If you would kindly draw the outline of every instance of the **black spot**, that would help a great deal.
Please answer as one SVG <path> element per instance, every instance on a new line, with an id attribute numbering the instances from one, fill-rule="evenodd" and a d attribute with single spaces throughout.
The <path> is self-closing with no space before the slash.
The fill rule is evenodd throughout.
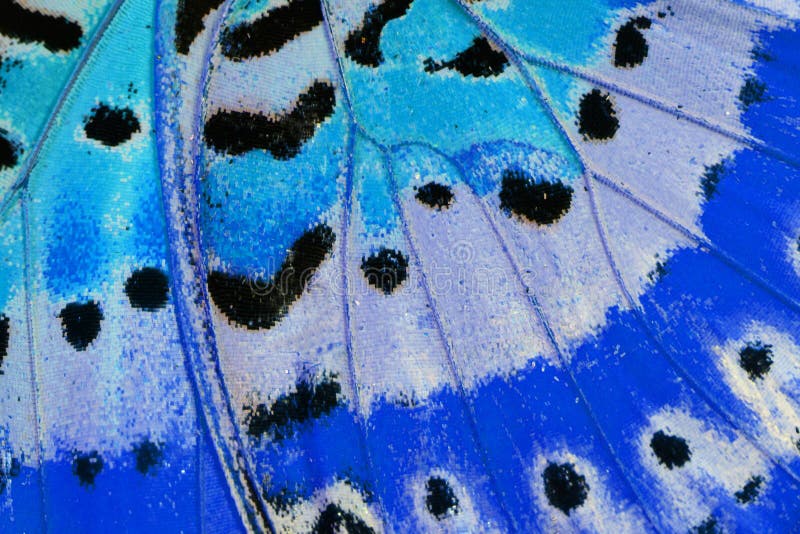
<path id="1" fill-rule="evenodd" d="M 509 63 L 504 53 L 493 48 L 485 37 L 479 37 L 474 39 L 470 47 L 458 53 L 453 59 L 437 63 L 431 57 L 425 60 L 425 71 L 431 73 L 444 69 L 453 69 L 465 76 L 484 77 L 497 76 L 501 74 Z"/>
<path id="2" fill-rule="evenodd" d="M 151 442 L 148 438 L 140 443 L 133 446 L 133 452 L 136 458 L 136 470 L 143 474 L 147 474 L 153 468 L 161 464 L 163 459 L 163 444 Z"/>
<path id="3" fill-rule="evenodd" d="M 429 182 L 418 189 L 415 196 L 418 201 L 433 208 L 441 209 L 449 206 L 453 198 L 453 194 L 449 186 L 433 182 Z"/>
<path id="4" fill-rule="evenodd" d="M 715 193 L 716 193 L 717 187 L 725 171 L 725 165 L 722 161 L 713 165 L 705 167 L 704 173 L 701 179 L 702 194 L 706 200 L 710 200 Z"/>
<path id="5" fill-rule="evenodd" d="M 437 520 L 441 520 L 447 516 L 457 514 L 459 502 L 452 489 L 445 479 L 438 477 L 432 477 L 427 480 L 426 485 L 427 494 L 425 502 L 428 510 Z"/>
<path id="6" fill-rule="evenodd" d="M 287 487 L 283 487 L 278 490 L 274 488 L 266 489 L 265 488 L 264 495 L 265 500 L 280 514 L 284 514 L 301 501 L 301 497 L 297 490 L 293 490 Z"/>
<path id="7" fill-rule="evenodd" d="M 152 267 L 145 267 L 132 273 L 125 283 L 124 290 L 132 306 L 147 311 L 154 311 L 165 306 L 167 302 L 169 288 L 167 276 L 159 269 Z"/>
<path id="8" fill-rule="evenodd" d="M 314 534 L 374 534 L 374 530 L 367 525 L 363 520 L 352 513 L 344 510 L 335 504 L 331 503 L 322 511 L 311 531 Z"/>
<path id="9" fill-rule="evenodd" d="M 105 104 L 100 104 L 93 108 L 90 115 L 84 119 L 84 129 L 87 137 L 98 141 L 107 146 L 116 146 L 131 139 L 133 134 L 140 131 L 139 121 L 130 108 L 112 108 Z"/>
<path id="10" fill-rule="evenodd" d="M 669 271 L 665 262 L 657 260 L 653 270 L 649 272 L 647 276 L 650 281 L 656 282 L 662 279 Z M 660 256 L 656 253 L 655 257 L 657 258 Z"/>
<path id="11" fill-rule="evenodd" d="M 37 11 L 29 11 L 11 0 L 0 0 L 0 34 L 25 43 L 34 42 L 39 42 L 52 52 L 72 50 L 80 44 L 83 33 L 79 24 L 63 17 L 50 15 Z"/>
<path id="12" fill-rule="evenodd" d="M 640 30 L 649 29 L 651 25 L 651 20 L 642 16 L 630 20 L 617 31 L 614 47 L 615 51 L 614 63 L 616 67 L 622 68 L 626 67 L 629 68 L 637 66 L 641 64 L 647 56 L 649 48 L 645 38 Z"/>
<path id="13" fill-rule="evenodd" d="M 738 97 L 743 107 L 746 108 L 755 103 L 762 102 L 765 100 L 766 90 L 767 88 L 765 84 L 753 76 L 748 76 L 740 90 Z"/>
<path id="14" fill-rule="evenodd" d="M 176 35 L 176 48 L 179 53 L 183 54 L 187 54 L 194 40 L 203 30 L 203 18 L 221 5 L 223 0 L 178 0 L 175 31 Z"/>
<path id="15" fill-rule="evenodd" d="M 748 344 L 739 351 L 739 363 L 742 369 L 746 371 L 750 379 L 754 380 L 762 378 L 768 373 L 773 363 L 772 354 L 772 346 L 768 344 L 763 344 L 759 341 Z"/>
<path id="16" fill-rule="evenodd" d="M 588 496 L 589 486 L 586 482 L 585 477 L 576 472 L 572 463 L 557 464 L 550 462 L 543 472 L 543 478 L 546 495 L 550 504 L 568 515 L 573 509 L 582 505 Z"/>
<path id="17" fill-rule="evenodd" d="M 400 286 L 406 279 L 408 274 L 408 258 L 397 250 L 381 247 L 378 252 L 373 254 L 367 258 L 362 258 L 362 262 L 361 266 L 368 283 L 381 290 L 388 295 L 392 293 L 396 287 Z"/>
<path id="18" fill-rule="evenodd" d="M 0 374 L 3 374 L 2 365 L 7 353 L 10 337 L 10 319 L 4 314 L 0 312 Z"/>
<path id="19" fill-rule="evenodd" d="M 301 424 L 310 419 L 317 419 L 328 414 L 338 406 L 341 387 L 335 375 L 323 376 L 319 382 L 315 383 L 308 379 L 301 379 L 296 385 L 296 391 L 279 396 L 271 406 L 264 404 L 258 404 L 255 408 L 245 407 L 245 411 L 249 412 L 245 419 L 248 429 L 248 435 L 258 438 L 266 433 L 276 440 L 281 440 L 292 435 L 296 430 L 296 425 Z"/>
<path id="20" fill-rule="evenodd" d="M 735 493 L 735 496 L 738 502 L 745 504 L 753 501 L 759 494 L 760 487 L 764 481 L 763 477 L 757 475 L 750 478 L 743 488 Z"/>
<path id="21" fill-rule="evenodd" d="M 104 463 L 102 458 L 97 451 L 92 451 L 88 453 L 74 453 L 72 470 L 74 475 L 78 477 L 81 486 L 85 486 L 89 487 L 93 486 L 97 475 L 102 471 Z"/>
<path id="22" fill-rule="evenodd" d="M 323 21 L 322 9 L 320 0 L 293 0 L 286 5 L 269 10 L 265 15 L 253 21 L 240 24 L 224 31 L 220 41 L 223 54 L 230 59 L 241 60 L 270 54 L 278 50 L 301 34 L 311 30 Z"/>
<path id="23" fill-rule="evenodd" d="M 520 170 L 506 169 L 503 174 L 499 196 L 501 209 L 508 215 L 512 213 L 525 218 L 540 225 L 548 225 L 557 221 L 570 210 L 573 188 L 563 184 L 559 181 L 553 182 L 536 182 L 526 173 Z"/>
<path id="24" fill-rule="evenodd" d="M 681 467 L 691 459 L 691 452 L 686 440 L 678 436 L 669 435 L 660 430 L 653 434 L 650 444 L 651 448 L 657 457 L 660 463 L 664 465 L 669 469 L 676 467 Z"/>
<path id="25" fill-rule="evenodd" d="M 691 532 L 695 534 L 722 534 L 723 532 L 722 528 L 719 526 L 718 521 L 715 517 L 710 516 L 701 523 L 693 528 Z"/>
<path id="26" fill-rule="evenodd" d="M 251 279 L 244 275 L 232 275 L 213 270 L 208 277 L 208 287 L 211 298 L 228 320 L 252 330 L 269 328 L 285 316 L 291 304 L 301 296 L 316 270 L 332 249 L 335 236 L 328 226 L 321 224 L 305 233 L 295 241 L 280 269 L 269 282 L 258 279 Z"/>
<path id="27" fill-rule="evenodd" d="M 302 145 L 314 135 L 317 126 L 333 113 L 335 105 L 335 90 L 329 83 L 317 81 L 300 95 L 294 109 L 282 116 L 272 117 L 240 111 L 218 111 L 206 122 L 204 131 L 207 144 L 221 152 L 236 155 L 258 148 L 268 150 L 276 159 L 283 160 L 290 159 L 298 154 Z"/>
<path id="28" fill-rule="evenodd" d="M 612 138 L 615 134 L 619 127 L 619 121 L 616 115 L 612 101 L 608 93 L 603 94 L 599 89 L 593 89 L 592 91 L 584 95 L 581 100 L 579 106 L 579 131 L 586 140 L 607 140 Z"/>
<path id="29" fill-rule="evenodd" d="M 11 479 L 19 476 L 21 469 L 21 463 L 19 459 L 6 454 L 0 454 L 0 495 L 4 492 L 6 488 L 10 483 Z"/>
<path id="30" fill-rule="evenodd" d="M 381 34 L 386 24 L 392 20 L 402 17 L 411 5 L 412 0 L 386 0 L 382 4 L 370 7 L 366 13 L 360 27 L 349 34 L 345 41 L 345 54 L 358 64 L 368 67 L 377 67 L 383 62 L 384 58 L 380 48 L 380 42 Z"/>
<path id="31" fill-rule="evenodd" d="M 62 322 L 62 333 L 66 340 L 78 351 L 83 351 L 91 344 L 98 335 L 100 331 L 100 324 L 104 317 L 102 312 L 98 303 L 91 300 L 85 303 L 81 303 L 75 302 L 67 304 L 61 311 L 59 315 Z"/>
<path id="32" fill-rule="evenodd" d="M 8 132 L 0 127 L 0 170 L 13 167 L 18 163 L 19 156 L 21 149 L 19 145 L 8 137 Z"/>

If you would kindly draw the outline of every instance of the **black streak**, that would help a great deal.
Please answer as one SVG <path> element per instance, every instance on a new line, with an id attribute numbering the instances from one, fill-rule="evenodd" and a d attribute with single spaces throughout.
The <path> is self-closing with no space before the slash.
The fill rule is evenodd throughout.
<path id="1" fill-rule="evenodd" d="M 176 37 L 176 48 L 179 53 L 183 54 L 187 54 L 194 40 L 203 31 L 203 18 L 214 9 L 220 6 L 223 0 L 179 0 L 176 15 L 176 25 L 175 29 Z"/>
<path id="2" fill-rule="evenodd" d="M 532 178 L 522 171 L 518 170 L 506 170 L 503 174 L 501 188 L 499 195 L 501 208 L 508 214 L 513 213 L 541 225 L 548 225 L 557 221 L 570 210 L 573 189 L 557 181 L 553 183 L 547 182 L 534 182 Z"/>
<path id="3" fill-rule="evenodd" d="M 412 0 L 388 0 L 379 5 L 371 7 L 366 13 L 360 28 L 350 33 L 345 41 L 345 54 L 355 62 L 368 67 L 377 67 L 383 62 L 384 58 L 380 48 L 380 42 L 381 34 L 386 24 L 392 20 L 403 16 L 411 5 Z"/>
<path id="4" fill-rule="evenodd" d="M 284 115 L 273 119 L 264 115 L 235 111 L 219 111 L 206 122 L 204 130 L 206 143 L 220 152 L 236 155 L 258 148 L 268 150 L 276 159 L 283 160 L 290 159 L 298 154 L 302 145 L 315 134 L 316 126 L 332 114 L 335 106 L 335 90 L 330 84 L 323 82 L 316 82 L 299 96 L 295 109 Z"/>
<path id="5" fill-rule="evenodd" d="M 741 490 L 736 492 L 735 496 L 738 502 L 745 504 L 753 501 L 759 494 L 761 486 L 765 479 L 761 476 L 758 475 L 751 477 Z"/>
<path id="6" fill-rule="evenodd" d="M 464 76 L 485 77 L 498 76 L 503 72 L 509 63 L 504 53 L 494 49 L 485 37 L 479 37 L 474 39 L 470 47 L 460 52 L 451 60 L 438 63 L 431 58 L 425 60 L 425 71 L 431 73 L 444 69 L 454 69 Z"/>
<path id="7" fill-rule="evenodd" d="M 9 324 L 10 322 L 8 317 L 4 314 L 0 313 L 0 374 L 3 374 L 2 365 L 4 358 L 6 357 L 9 344 L 10 330 Z"/>
<path id="8" fill-rule="evenodd" d="M 252 22 L 240 24 L 224 32 L 221 38 L 221 45 L 223 54 L 230 59 L 241 60 L 270 54 L 278 50 L 302 33 L 310 31 L 322 22 L 321 0 L 295 0 L 286 5 L 269 10 L 265 16 L 259 18 Z"/>
<path id="9" fill-rule="evenodd" d="M 270 328 L 286 314 L 290 305 L 301 296 L 311 278 L 332 248 L 336 236 L 328 226 L 320 224 L 296 240 L 279 270 L 268 283 L 258 279 L 253 280 L 243 275 L 231 275 L 216 271 L 211 272 L 208 279 L 209 292 L 213 301 L 228 320 L 252 330 Z"/>
<path id="10" fill-rule="evenodd" d="M 80 44 L 83 33 L 79 24 L 63 17 L 50 15 L 36 11 L 28 11 L 11 0 L 0 0 L 0 34 L 24 42 L 39 42 L 52 52 L 72 50 Z"/>

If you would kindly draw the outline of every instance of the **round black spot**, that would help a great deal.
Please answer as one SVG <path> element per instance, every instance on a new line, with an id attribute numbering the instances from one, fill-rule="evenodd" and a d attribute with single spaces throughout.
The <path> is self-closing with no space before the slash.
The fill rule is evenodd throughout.
<path id="1" fill-rule="evenodd" d="M 138 119 L 130 108 L 112 108 L 105 104 L 99 104 L 92 109 L 90 115 L 84 120 L 84 129 L 87 137 L 98 141 L 107 146 L 116 146 L 131 139 L 133 134 L 140 131 L 140 124 Z"/>
<path id="2" fill-rule="evenodd" d="M 650 19 L 643 17 L 637 17 L 629 21 L 618 29 L 614 46 L 615 50 L 614 63 L 617 68 L 634 67 L 640 65 L 647 56 L 649 47 L 644 36 L 640 30 L 648 29 L 651 25 Z"/>
<path id="3" fill-rule="evenodd" d="M 739 365 L 747 372 L 750 379 L 754 380 L 763 378 L 769 371 L 773 362 L 772 346 L 768 344 L 763 344 L 759 341 L 748 344 L 739 351 Z"/>
<path id="4" fill-rule="evenodd" d="M 453 194 L 450 187 L 436 182 L 429 182 L 418 189 L 415 196 L 418 201 L 433 208 L 441 209 L 449 207 L 454 195 Z"/>
<path id="5" fill-rule="evenodd" d="M 13 167 L 18 163 L 18 160 L 21 149 L 18 144 L 8 137 L 8 132 L 0 127 L 0 170 Z"/>
<path id="6" fill-rule="evenodd" d="M 529 175 L 519 170 L 507 170 L 503 173 L 501 189 L 499 195 L 501 208 L 508 214 L 514 213 L 540 225 L 548 225 L 555 222 L 568 212 L 571 205 L 573 190 L 570 186 L 566 186 L 559 181 L 553 182 L 535 182 Z"/>
<path id="7" fill-rule="evenodd" d="M 619 121 L 616 115 L 612 101 L 608 93 L 603 94 L 597 89 L 593 89 L 592 91 L 584 95 L 581 100 L 579 106 L 579 131 L 586 140 L 607 140 L 612 138 L 615 134 L 619 127 Z"/>
<path id="8" fill-rule="evenodd" d="M 0 374 L 2 374 L 2 364 L 5 357 L 6 357 L 10 338 L 10 319 L 4 314 L 0 313 Z"/>
<path id="9" fill-rule="evenodd" d="M 62 332 L 66 340 L 78 351 L 83 351 L 91 344 L 100 332 L 100 324 L 104 317 L 102 312 L 98 303 L 91 300 L 85 303 L 74 302 L 66 305 L 59 314 L 62 322 Z"/>
<path id="10" fill-rule="evenodd" d="M 77 476 L 80 482 L 81 486 L 93 486 L 97 475 L 102 471 L 103 465 L 103 460 L 97 451 L 92 451 L 88 453 L 75 453 L 73 457 L 73 474 Z"/>
<path id="11" fill-rule="evenodd" d="M 426 506 L 428 511 L 439 521 L 449 515 L 453 515 L 458 513 L 458 506 L 459 502 L 452 489 L 445 479 L 438 477 L 430 477 L 426 483 L 427 496 L 426 497 Z"/>
<path id="12" fill-rule="evenodd" d="M 133 446 L 133 451 L 136 458 L 136 470 L 143 474 L 147 474 L 153 468 L 161 463 L 163 458 L 163 444 L 153 442 L 147 439 Z"/>
<path id="13" fill-rule="evenodd" d="M 378 253 L 372 255 L 368 258 L 362 259 L 362 263 L 361 267 L 368 282 L 368 283 L 381 290 L 387 295 L 392 293 L 394 289 L 403 283 L 407 277 L 408 258 L 398 251 L 381 247 Z"/>
<path id="14" fill-rule="evenodd" d="M 145 267 L 132 273 L 125 284 L 124 290 L 132 306 L 147 311 L 155 311 L 160 308 L 163 308 L 167 302 L 169 289 L 167 276 L 161 270 L 151 267 Z"/>
<path id="15" fill-rule="evenodd" d="M 678 436 L 669 435 L 660 430 L 653 434 L 650 444 L 651 448 L 657 457 L 660 463 L 664 465 L 669 469 L 676 467 L 681 467 L 690 460 L 691 455 L 691 451 L 685 439 Z"/>
<path id="16" fill-rule="evenodd" d="M 573 509 L 582 505 L 588 496 L 589 486 L 586 482 L 585 477 L 576 472 L 572 463 L 557 464 L 551 461 L 543 472 L 543 478 L 546 495 L 550 504 L 568 515 Z"/>

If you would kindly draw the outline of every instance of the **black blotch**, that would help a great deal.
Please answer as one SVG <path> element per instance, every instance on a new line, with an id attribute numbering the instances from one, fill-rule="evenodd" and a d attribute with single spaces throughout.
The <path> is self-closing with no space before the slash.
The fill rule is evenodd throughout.
<path id="1" fill-rule="evenodd" d="M 143 474 L 147 474 L 155 467 L 161 464 L 163 459 L 163 444 L 153 442 L 149 439 L 145 439 L 140 443 L 134 445 L 133 450 L 136 460 L 136 470 Z"/>
<path id="2" fill-rule="evenodd" d="M 746 108 L 755 103 L 764 101 L 767 88 L 765 84 L 753 76 L 748 76 L 740 90 L 738 97 L 743 107 Z"/>
<path id="3" fill-rule="evenodd" d="M 4 314 L 0 312 L 0 374 L 5 374 L 2 370 L 2 365 L 7 353 L 10 337 L 10 319 Z"/>
<path id="4" fill-rule="evenodd" d="M 500 206 L 508 215 L 512 213 L 525 218 L 540 225 L 548 225 L 557 221 L 570 210 L 573 188 L 558 181 L 554 182 L 535 182 L 531 176 L 520 170 L 508 169 L 503 172 L 501 186 L 501 190 L 499 194 Z"/>
<path id="5" fill-rule="evenodd" d="M 83 35 L 80 25 L 61 16 L 55 16 L 36 11 L 27 10 L 12 0 L 1 0 L 0 5 L 0 33 L 6 36 L 22 42 L 40 42 L 49 50 L 53 52 L 72 50 L 78 46 Z"/>
<path id="6" fill-rule="evenodd" d="M 105 104 L 99 104 L 92 109 L 90 115 L 84 119 L 84 129 L 87 137 L 98 141 L 107 146 L 116 146 L 131 139 L 133 134 L 140 131 L 140 124 L 138 119 L 130 108 L 113 108 Z"/>
<path id="7" fill-rule="evenodd" d="M 710 516 L 701 523 L 693 528 L 691 532 L 695 534 L 722 534 L 723 532 L 722 528 L 719 526 L 718 521 L 715 517 Z"/>
<path id="8" fill-rule="evenodd" d="M 705 167 L 704 173 L 701 179 L 702 194 L 707 201 L 711 199 L 714 194 L 716 193 L 717 187 L 725 171 L 725 166 L 723 162 L 720 162 L 713 165 Z"/>
<path id="9" fill-rule="evenodd" d="M 160 269 L 152 267 L 144 267 L 132 273 L 125 282 L 124 290 L 132 306 L 147 311 L 154 311 L 165 306 L 167 302 L 169 288 L 167 276 Z"/>
<path id="10" fill-rule="evenodd" d="M 78 351 L 83 351 L 93 342 L 98 335 L 101 328 L 100 324 L 104 317 L 102 312 L 98 303 L 91 300 L 84 303 L 73 302 L 66 305 L 61 311 L 58 317 L 60 317 L 62 322 L 62 333 L 66 340 Z"/>
<path id="11" fill-rule="evenodd" d="M 735 496 L 738 502 L 744 504 L 752 502 L 759 494 L 760 488 L 765 479 L 761 476 L 757 475 L 750 478 L 745 484 L 742 489 L 736 492 Z"/>
<path id="12" fill-rule="evenodd" d="M 21 469 L 21 464 L 20 459 L 2 454 L 0 457 L 0 496 L 9 484 L 12 478 L 19 476 Z"/>
<path id="13" fill-rule="evenodd" d="M 368 67 L 377 67 L 383 62 L 384 58 L 380 48 L 380 42 L 381 34 L 386 24 L 392 20 L 402 17 L 411 5 L 412 0 L 386 0 L 380 5 L 370 7 L 366 13 L 360 27 L 349 34 L 344 43 L 346 55 L 360 65 Z"/>
<path id="14" fill-rule="evenodd" d="M 0 127 L 0 170 L 13 167 L 18 163 L 19 156 L 21 149 L 19 145 L 8 137 L 8 132 Z"/>
<path id="15" fill-rule="evenodd" d="M 660 430 L 653 434 L 650 443 L 651 448 L 657 457 L 660 463 L 664 465 L 670 470 L 674 467 L 681 467 L 691 459 L 691 451 L 685 439 L 678 436 L 669 435 Z"/>
<path id="16" fill-rule="evenodd" d="M 245 406 L 245 411 L 249 412 L 245 419 L 249 435 L 258 438 L 265 434 L 272 436 L 276 440 L 281 440 L 292 435 L 296 431 L 296 426 L 305 422 L 310 419 L 318 419 L 328 414 L 339 405 L 340 384 L 336 380 L 337 375 L 333 374 L 329 376 L 324 376 L 317 382 L 313 382 L 309 379 L 301 379 L 296 385 L 296 391 L 279 396 L 271 406 L 264 404 L 259 404 L 254 408 Z"/>
<path id="17" fill-rule="evenodd" d="M 406 280 L 408 273 L 408 258 L 399 251 L 392 249 L 381 247 L 377 253 L 374 253 L 367 258 L 362 258 L 361 268 L 368 283 L 381 290 L 388 295 L 391 293 Z"/>
<path id="18" fill-rule="evenodd" d="M 666 263 L 659 260 L 657 260 L 655 264 L 654 269 L 648 273 L 648 279 L 652 282 L 656 282 L 662 279 L 669 272 L 667 268 Z M 655 257 L 657 258 L 660 256 L 656 253 Z"/>
<path id="19" fill-rule="evenodd" d="M 607 140 L 612 138 L 615 134 L 619 127 L 619 121 L 616 115 L 613 103 L 608 93 L 603 94 L 599 89 L 593 89 L 592 91 L 584 95 L 581 100 L 579 106 L 579 132 L 587 140 Z"/>
<path id="20" fill-rule="evenodd" d="M 573 509 L 582 505 L 588 496 L 589 486 L 586 482 L 585 477 L 576 472 L 572 463 L 557 464 L 551 461 L 542 473 L 546 495 L 550 504 L 568 515 Z"/>
<path id="21" fill-rule="evenodd" d="M 298 490 L 294 490 L 287 487 L 283 487 L 277 490 L 273 488 L 270 490 L 265 490 L 264 495 L 265 500 L 280 514 L 284 514 L 290 510 L 290 508 L 298 504 L 301 500 L 301 498 Z"/>
<path id="22" fill-rule="evenodd" d="M 327 225 L 320 224 L 305 233 L 295 241 L 288 253 L 279 271 L 267 282 L 260 279 L 251 279 L 244 275 L 233 275 L 213 270 L 208 276 L 208 287 L 211 298 L 228 320 L 252 330 L 269 328 L 285 316 L 291 304 L 301 296 L 316 270 L 331 251 L 336 236 Z"/>
<path id="23" fill-rule="evenodd" d="M 286 5 L 269 10 L 264 16 L 253 21 L 240 24 L 223 32 L 220 41 L 223 53 L 227 58 L 239 61 L 245 59 L 271 54 L 301 34 L 311 30 L 323 21 L 321 2 L 317 0 L 294 0 Z"/>
<path id="24" fill-rule="evenodd" d="M 344 510 L 336 504 L 330 503 L 321 513 L 311 531 L 314 534 L 335 534 L 339 533 L 356 534 L 374 534 L 374 530 L 370 527 L 360 518 L 351 512 Z"/>
<path id="25" fill-rule="evenodd" d="M 176 34 L 176 48 L 179 53 L 184 54 L 188 53 L 192 43 L 203 30 L 203 18 L 213 10 L 221 5 L 223 0 L 179 0 L 177 8 L 175 32 Z"/>
<path id="26" fill-rule="evenodd" d="M 768 344 L 762 344 L 759 340 L 753 343 L 749 343 L 739 351 L 739 363 L 742 369 L 746 371 L 751 380 L 761 379 L 768 373 L 773 363 L 772 354 L 772 346 Z"/>
<path id="27" fill-rule="evenodd" d="M 420 202 L 434 208 L 440 209 L 449 207 L 454 195 L 453 194 L 450 187 L 436 182 L 430 182 L 418 188 L 416 193 L 415 198 Z"/>
<path id="28" fill-rule="evenodd" d="M 276 118 L 239 111 L 218 111 L 205 124 L 204 133 L 207 144 L 219 151 L 232 155 L 237 155 L 258 148 L 268 150 L 276 159 L 287 160 L 297 155 L 302 145 L 314 135 L 317 126 L 332 114 L 335 106 L 335 90 L 329 83 L 317 81 L 298 97 L 297 105 L 289 112 Z"/>
<path id="29" fill-rule="evenodd" d="M 614 63 L 617 68 L 629 68 L 637 66 L 641 64 L 647 56 L 649 48 L 646 39 L 640 30 L 649 29 L 651 25 L 651 20 L 646 17 L 641 16 L 630 20 L 626 23 L 617 31 L 616 38 L 614 45 L 615 50 Z"/>
<path id="30" fill-rule="evenodd" d="M 74 475 L 78 477 L 81 486 L 85 486 L 90 487 L 94 485 L 95 479 L 102 470 L 104 463 L 102 458 L 97 451 L 92 451 L 88 453 L 74 453 L 72 470 Z"/>
<path id="31" fill-rule="evenodd" d="M 424 63 L 426 72 L 433 73 L 446 68 L 456 70 L 464 76 L 484 77 L 497 76 L 501 74 L 509 63 L 504 53 L 493 48 L 485 37 L 476 37 L 470 47 L 458 53 L 453 59 L 437 63 L 431 58 L 427 58 Z"/>
<path id="32" fill-rule="evenodd" d="M 427 496 L 425 501 L 427 510 L 439 521 L 449 515 L 457 514 L 459 502 L 448 482 L 444 479 L 439 477 L 430 477 L 426 483 Z"/>

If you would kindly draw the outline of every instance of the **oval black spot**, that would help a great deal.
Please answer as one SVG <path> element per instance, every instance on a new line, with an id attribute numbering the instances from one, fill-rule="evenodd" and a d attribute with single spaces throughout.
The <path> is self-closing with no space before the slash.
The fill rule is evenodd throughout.
<path id="1" fill-rule="evenodd" d="M 152 267 L 145 267 L 132 273 L 125 283 L 124 290 L 132 306 L 147 311 L 154 311 L 165 306 L 167 302 L 169 289 L 167 276 L 159 269 Z"/>
<path id="2" fill-rule="evenodd" d="M 84 119 L 84 129 L 87 137 L 98 141 L 107 146 L 116 146 L 131 139 L 133 134 L 140 131 L 139 121 L 131 109 L 127 108 L 110 107 L 105 104 L 99 104 L 92 109 L 90 115 Z"/>
<path id="3" fill-rule="evenodd" d="M 368 283 L 381 290 L 388 295 L 390 294 L 407 279 L 408 271 L 408 258 L 397 250 L 381 247 L 378 252 L 373 254 L 367 258 L 362 258 L 362 262 L 361 266 Z"/>
<path id="4" fill-rule="evenodd" d="M 738 502 L 742 504 L 746 504 L 751 502 L 759 495 L 761 486 L 764 481 L 763 477 L 759 475 L 755 475 L 750 478 L 743 488 L 735 493 L 735 496 Z"/>
<path id="5" fill-rule="evenodd" d="M 66 340 L 78 351 L 83 351 L 93 342 L 98 335 L 101 329 L 100 324 L 104 317 L 102 312 L 98 303 L 91 300 L 85 303 L 72 302 L 66 305 L 59 314 L 62 322 L 62 333 Z"/>
<path id="6" fill-rule="evenodd" d="M 504 53 L 492 47 L 488 40 L 482 36 L 474 39 L 470 47 L 460 52 L 451 60 L 436 63 L 432 58 L 427 58 L 424 63 L 426 72 L 433 73 L 443 69 L 455 70 L 464 76 L 485 77 L 498 76 L 503 72 L 509 63 Z"/>
<path id="7" fill-rule="evenodd" d="M 133 450 L 136 460 L 136 470 L 143 474 L 147 474 L 155 467 L 161 464 L 163 459 L 163 444 L 153 442 L 149 439 L 145 439 L 141 443 L 134 445 Z"/>
<path id="8" fill-rule="evenodd" d="M 592 91 L 584 95 L 581 100 L 579 106 L 579 132 L 587 140 L 607 140 L 612 138 L 615 134 L 619 127 L 619 121 L 616 115 L 613 103 L 608 93 L 603 94 L 599 89 L 593 89 Z"/>
<path id="9" fill-rule="evenodd" d="M 232 155 L 238 155 L 257 148 L 269 151 L 276 159 L 285 160 L 292 158 L 298 154 L 303 144 L 313 137 L 317 126 L 333 113 L 335 105 L 335 90 L 329 83 L 317 81 L 298 97 L 296 105 L 289 113 L 276 117 L 269 117 L 259 114 L 237 111 L 218 111 L 205 123 L 204 132 L 206 143 L 218 151 Z"/>
<path id="10" fill-rule="evenodd" d="M 34 42 L 40 42 L 49 50 L 53 52 L 72 50 L 78 46 L 83 33 L 80 25 L 63 17 L 50 15 L 34 10 L 29 10 L 10 0 L 0 1 L 0 34 L 25 43 Z"/>
<path id="11" fill-rule="evenodd" d="M 427 493 L 425 501 L 427 510 L 438 520 L 443 520 L 446 516 L 457 514 L 459 502 L 453 490 L 447 481 L 440 477 L 430 477 L 426 483 L 426 487 Z"/>
<path id="12" fill-rule="evenodd" d="M 356 534 L 374 534 L 374 530 L 370 527 L 360 518 L 351 512 L 343 510 L 340 506 L 331 503 L 322 511 L 312 529 L 312 534 L 335 534 L 339 533 Z"/>
<path id="13" fill-rule="evenodd" d="M 660 463 L 664 465 L 669 469 L 676 467 L 681 467 L 691 459 L 691 451 L 685 439 L 678 436 L 669 435 L 660 430 L 653 434 L 650 443 L 651 448 L 657 457 Z"/>
<path id="14" fill-rule="evenodd" d="M 508 214 L 514 213 L 540 225 L 548 225 L 554 223 L 570 210 L 573 188 L 558 181 L 554 182 L 536 182 L 526 173 L 520 170 L 508 169 L 503 174 L 499 196 L 501 208 Z"/>
<path id="15" fill-rule="evenodd" d="M 646 39 L 640 30 L 649 29 L 651 25 L 651 20 L 646 17 L 641 16 L 630 20 L 617 31 L 614 47 L 615 50 L 614 61 L 615 66 L 619 68 L 628 68 L 637 66 L 641 64 L 647 56 L 649 48 Z"/>
<path id="16" fill-rule="evenodd" d="M 13 167 L 18 163 L 19 157 L 21 150 L 20 146 L 9 138 L 6 130 L 0 128 L 0 170 Z"/>
<path id="17" fill-rule="evenodd" d="M 433 208 L 441 209 L 449 207 L 454 195 L 453 194 L 450 187 L 436 182 L 429 182 L 418 189 L 415 196 L 418 201 Z"/>
<path id="18" fill-rule="evenodd" d="M 568 515 L 574 509 L 582 505 L 588 496 L 589 486 L 586 482 L 585 477 L 576 472 L 572 463 L 557 464 L 551 461 L 546 467 L 543 474 L 545 493 L 551 505 Z"/>
<path id="19" fill-rule="evenodd" d="M 223 0 L 179 0 L 177 5 L 175 32 L 176 36 L 176 48 L 179 53 L 183 54 L 187 54 L 194 40 L 203 30 L 203 18 L 222 4 Z"/>
<path id="20" fill-rule="evenodd" d="M 769 371 L 773 363 L 773 354 L 771 345 L 767 344 L 763 344 L 759 341 L 748 344 L 739 351 L 739 363 L 742 369 L 746 371 L 751 380 L 762 379 Z"/>
<path id="21" fill-rule="evenodd" d="M 95 479 L 102 470 L 104 463 L 102 458 L 97 451 L 92 451 L 88 453 L 74 453 L 72 470 L 74 475 L 78 477 L 81 486 L 85 486 L 89 487 L 94 485 Z"/>
<path id="22" fill-rule="evenodd" d="M 380 38 L 385 25 L 390 21 L 403 16 L 411 5 L 412 0 L 386 0 L 378 6 L 371 6 L 365 14 L 361 26 L 349 34 L 345 41 L 345 54 L 358 64 L 368 67 L 377 67 L 383 62 L 384 58 L 380 48 Z"/>
<path id="23" fill-rule="evenodd" d="M 0 374 L 3 374 L 2 365 L 8 350 L 10 338 L 10 319 L 4 314 L 0 312 Z"/>
<path id="24" fill-rule="evenodd" d="M 286 315 L 291 304 L 302 295 L 307 285 L 326 256 L 331 250 L 336 236 L 327 225 L 321 224 L 308 231 L 296 240 L 278 272 L 267 282 L 242 275 L 232 275 L 216 271 L 210 273 L 208 279 L 208 287 L 211 298 L 228 320 L 252 330 L 270 328 Z"/>

